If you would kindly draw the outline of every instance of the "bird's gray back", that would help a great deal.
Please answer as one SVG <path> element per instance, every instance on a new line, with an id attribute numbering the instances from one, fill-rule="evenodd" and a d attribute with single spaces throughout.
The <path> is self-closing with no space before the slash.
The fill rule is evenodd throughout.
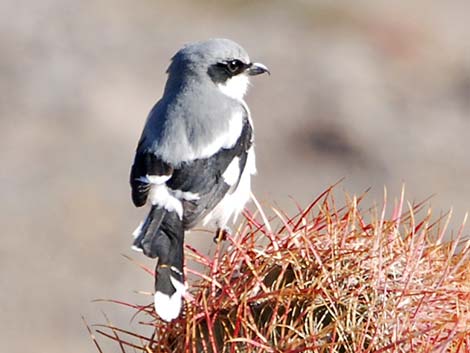
<path id="1" fill-rule="evenodd" d="M 163 97 L 154 107 L 148 116 L 141 143 L 141 148 L 151 151 L 166 162 L 176 166 L 185 161 L 197 158 L 197 153 L 216 140 L 218 136 L 226 132 L 229 128 L 230 119 L 236 114 L 244 115 L 246 113 L 242 103 L 223 95 L 212 82 L 193 82 L 175 91 L 166 91 Z"/>

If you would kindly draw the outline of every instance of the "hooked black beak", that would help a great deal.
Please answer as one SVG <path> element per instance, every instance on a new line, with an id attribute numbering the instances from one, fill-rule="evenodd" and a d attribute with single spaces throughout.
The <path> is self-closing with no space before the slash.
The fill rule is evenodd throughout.
<path id="1" fill-rule="evenodd" d="M 251 63 L 250 66 L 247 71 L 250 76 L 253 76 L 265 73 L 268 73 L 270 76 L 270 72 L 268 68 L 264 65 L 260 63 Z"/>

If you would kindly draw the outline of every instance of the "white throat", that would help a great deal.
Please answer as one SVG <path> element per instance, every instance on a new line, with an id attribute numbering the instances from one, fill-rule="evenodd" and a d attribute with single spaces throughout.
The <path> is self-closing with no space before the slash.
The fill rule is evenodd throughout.
<path id="1" fill-rule="evenodd" d="M 217 88 L 218 87 L 222 93 L 234 99 L 241 101 L 247 91 L 249 83 L 249 79 L 247 75 L 241 74 L 228 79 L 225 83 L 221 83 L 217 84 Z"/>

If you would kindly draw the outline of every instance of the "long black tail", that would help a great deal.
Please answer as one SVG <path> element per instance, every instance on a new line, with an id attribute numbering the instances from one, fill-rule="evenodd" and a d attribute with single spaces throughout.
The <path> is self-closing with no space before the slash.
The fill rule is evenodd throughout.
<path id="1" fill-rule="evenodd" d="M 137 250 L 141 250 L 147 256 L 151 258 L 156 258 L 158 255 L 158 247 L 157 242 L 160 234 L 159 229 L 167 212 L 164 208 L 159 208 L 153 205 L 150 211 L 144 222 L 134 233 L 136 237 L 133 243 L 133 247 Z"/>
<path id="2" fill-rule="evenodd" d="M 170 321 L 178 316 L 181 310 L 182 302 L 182 298 L 185 292 L 183 268 L 184 257 L 184 230 L 182 221 L 176 212 L 172 211 L 171 212 L 153 205 L 148 216 L 139 231 L 133 245 L 144 252 L 144 254 L 152 258 L 158 257 L 158 262 L 155 273 L 155 309 L 158 315 L 166 321 Z"/>

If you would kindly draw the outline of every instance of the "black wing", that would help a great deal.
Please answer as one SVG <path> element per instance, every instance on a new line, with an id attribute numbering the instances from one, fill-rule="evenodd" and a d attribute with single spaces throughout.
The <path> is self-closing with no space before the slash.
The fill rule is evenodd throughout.
<path id="1" fill-rule="evenodd" d="M 222 149 L 211 157 L 198 159 L 183 163 L 176 168 L 163 161 L 149 151 L 140 151 L 139 146 L 131 172 L 130 181 L 132 189 L 132 197 L 134 204 L 138 207 L 144 205 L 147 199 L 150 185 L 145 179 L 145 175 L 163 176 L 172 175 L 166 182 L 167 187 L 172 190 L 174 195 L 182 201 L 184 213 L 183 218 L 184 228 L 188 229 L 194 226 L 218 204 L 229 190 L 234 187 L 227 184 L 224 180 L 222 175 L 235 157 L 239 157 L 239 164 L 240 176 L 246 165 L 247 154 L 252 144 L 252 128 L 247 118 L 245 118 L 241 134 L 234 146 L 227 149 Z M 183 193 L 197 194 L 197 199 L 185 198 Z"/>
<path id="2" fill-rule="evenodd" d="M 252 144 L 252 128 L 248 120 L 245 119 L 243 128 L 240 136 L 234 146 L 227 149 L 221 149 L 219 152 L 208 158 L 200 159 L 185 163 L 179 168 L 175 170 L 170 180 L 168 180 L 167 185 L 170 189 L 197 194 L 198 198 L 193 200 L 189 199 L 182 201 L 184 213 L 183 218 L 184 229 L 191 228 L 213 209 L 232 188 L 236 188 L 237 185 L 230 185 L 225 182 L 222 175 L 235 157 L 239 157 L 239 167 L 240 173 L 238 180 L 245 167 L 247 158 L 248 151 Z"/>

